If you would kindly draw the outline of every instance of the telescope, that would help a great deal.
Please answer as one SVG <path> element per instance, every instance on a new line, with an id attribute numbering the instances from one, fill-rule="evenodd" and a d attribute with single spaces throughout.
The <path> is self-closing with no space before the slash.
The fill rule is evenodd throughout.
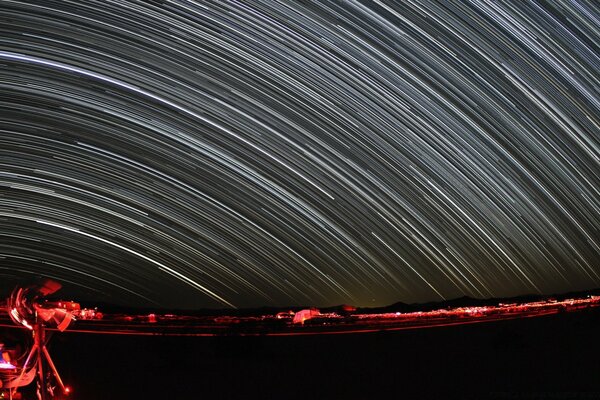
<path id="1" fill-rule="evenodd" d="M 18 287 L 14 289 L 7 301 L 7 307 L 8 313 L 13 322 L 24 327 L 32 332 L 33 344 L 23 364 L 15 364 L 4 359 L 0 361 L 0 390 L 0 394 L 8 394 L 8 399 L 12 400 L 16 395 L 19 388 L 31 384 L 35 379 L 37 383 L 37 393 L 40 400 L 58 399 L 62 395 L 67 396 L 70 391 L 64 384 L 47 349 L 50 336 L 45 333 L 47 328 L 53 329 L 64 332 L 75 318 L 73 312 L 80 309 L 79 304 L 74 302 L 54 301 L 46 301 L 45 298 L 61 289 L 62 285 L 54 280 L 44 279 L 35 284 L 24 287 Z"/>

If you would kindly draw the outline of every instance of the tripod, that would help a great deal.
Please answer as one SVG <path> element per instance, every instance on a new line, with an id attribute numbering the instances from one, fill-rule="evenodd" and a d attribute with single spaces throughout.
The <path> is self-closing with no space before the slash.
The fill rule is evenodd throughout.
<path id="1" fill-rule="evenodd" d="M 46 400 L 49 391 L 53 399 L 54 395 L 52 388 L 47 385 L 46 377 L 47 375 L 46 366 L 50 370 L 63 394 L 69 395 L 69 388 L 65 387 L 47 349 L 46 345 L 49 339 L 46 338 L 45 327 L 42 321 L 38 318 L 33 328 L 34 343 L 27 357 L 17 381 L 21 381 L 28 369 L 37 367 L 38 391 L 38 400 Z M 11 399 L 13 393 L 11 390 Z"/>

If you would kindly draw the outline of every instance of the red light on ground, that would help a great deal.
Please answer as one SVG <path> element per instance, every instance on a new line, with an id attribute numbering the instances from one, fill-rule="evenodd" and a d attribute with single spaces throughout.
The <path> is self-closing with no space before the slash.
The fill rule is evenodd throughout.
<path id="1" fill-rule="evenodd" d="M 66 395 L 70 394 L 71 390 L 70 387 L 65 387 L 65 390 L 64 391 Z"/>

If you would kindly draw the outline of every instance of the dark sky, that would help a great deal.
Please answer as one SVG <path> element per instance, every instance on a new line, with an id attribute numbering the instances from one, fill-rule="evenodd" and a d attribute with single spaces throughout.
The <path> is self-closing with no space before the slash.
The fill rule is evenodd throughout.
<path id="1" fill-rule="evenodd" d="M 464 296 L 498 297 L 532 293 L 547 294 L 600 287 L 600 10 L 595 0 L 548 1 L 274 1 L 36 1 L 0 1 L 0 288 L 6 293 L 16 284 L 40 274 L 65 283 L 65 295 L 124 304 L 182 308 L 278 305 L 384 305 L 398 301 L 420 302 Z"/>

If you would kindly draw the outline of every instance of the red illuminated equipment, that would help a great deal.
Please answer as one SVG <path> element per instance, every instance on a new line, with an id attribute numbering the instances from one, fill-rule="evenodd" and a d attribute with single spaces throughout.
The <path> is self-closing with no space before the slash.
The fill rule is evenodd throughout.
<path id="1" fill-rule="evenodd" d="M 18 388 L 29 385 L 35 380 L 37 384 L 37 399 L 42 400 L 57 399 L 61 396 L 67 396 L 70 391 L 63 383 L 46 347 L 51 335 L 46 334 L 46 327 L 54 328 L 60 331 L 64 331 L 74 319 L 73 312 L 80 310 L 79 303 L 58 301 L 56 302 L 38 301 L 43 297 L 53 294 L 62 287 L 59 283 L 46 279 L 35 285 L 15 289 L 8 300 L 8 314 L 16 324 L 21 325 L 32 331 L 33 339 L 33 344 L 23 364 L 16 365 L 12 368 L 0 369 L 0 395 L 4 396 L 8 395 L 8 399 L 19 398 Z"/>

